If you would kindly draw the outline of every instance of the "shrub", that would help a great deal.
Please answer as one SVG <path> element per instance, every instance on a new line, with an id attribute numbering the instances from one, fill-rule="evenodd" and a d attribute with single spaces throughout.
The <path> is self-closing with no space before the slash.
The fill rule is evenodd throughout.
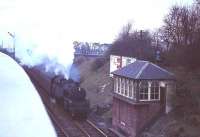
<path id="1" fill-rule="evenodd" d="M 100 68 L 106 63 L 106 59 L 102 58 L 99 58 L 95 59 L 95 60 L 92 64 L 91 69 L 92 71 L 96 71 Z"/>

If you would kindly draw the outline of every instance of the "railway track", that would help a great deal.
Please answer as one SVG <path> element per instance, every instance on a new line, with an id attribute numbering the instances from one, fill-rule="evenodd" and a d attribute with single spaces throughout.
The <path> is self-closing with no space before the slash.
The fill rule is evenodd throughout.
<path id="1" fill-rule="evenodd" d="M 58 121 L 55 117 L 53 113 L 48 110 L 47 111 L 50 117 L 55 128 L 55 130 L 57 134 L 58 137 L 71 137 L 69 135 L 62 127 L 58 122 Z"/>
<path id="2" fill-rule="evenodd" d="M 101 130 L 90 121 L 88 120 L 80 122 L 76 122 L 76 124 L 82 131 L 83 132 L 89 137 L 107 137 L 107 135 Z"/>
<path id="3" fill-rule="evenodd" d="M 33 74 L 29 71 L 27 71 L 33 83 L 37 89 L 41 97 L 46 108 L 47 112 L 50 112 L 50 118 L 53 119 L 52 123 L 54 124 L 56 132 L 58 137 L 63 137 L 63 132 L 65 133 L 64 137 L 86 137 L 82 131 L 76 127 L 76 126 L 72 120 L 64 111 L 59 105 L 53 104 L 50 101 L 48 93 L 45 88 L 41 86 L 40 81 L 33 76 L 35 74 Z"/>
<path id="4" fill-rule="evenodd" d="M 59 137 L 111 137 L 109 136 L 108 136 L 100 129 L 96 126 L 92 122 L 88 120 L 84 121 L 74 121 L 64 110 L 62 107 L 56 104 L 51 105 L 53 104 L 50 101 L 48 93 L 45 88 L 41 86 L 39 79 L 38 79 L 36 74 L 32 74 L 32 72 L 26 69 L 25 69 L 39 93 L 46 107 L 48 113 L 55 127 L 56 132 L 58 136 Z"/>

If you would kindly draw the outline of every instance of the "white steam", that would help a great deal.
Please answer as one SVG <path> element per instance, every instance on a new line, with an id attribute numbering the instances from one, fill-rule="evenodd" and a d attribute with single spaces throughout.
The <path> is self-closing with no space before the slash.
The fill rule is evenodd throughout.
<path id="1" fill-rule="evenodd" d="M 50 31 L 46 31 L 42 29 L 36 31 L 32 31 L 30 30 L 32 29 L 28 28 L 26 29 L 31 33 L 31 37 L 29 34 L 21 32 L 20 30 L 15 31 L 15 43 L 16 57 L 19 58 L 21 63 L 29 66 L 30 67 L 41 64 L 45 64 L 47 72 L 48 71 L 54 71 L 56 74 L 61 73 L 65 75 L 68 79 L 70 66 L 72 65 L 74 56 L 74 51 L 73 47 L 72 40 L 67 38 L 62 37 L 58 32 L 54 31 L 51 29 L 48 30 Z"/>
<path id="2" fill-rule="evenodd" d="M 32 33 L 31 39 L 23 34 L 19 34 L 20 37 L 18 39 L 18 33 L 14 33 L 16 34 L 16 43 L 15 41 L 16 47 L 16 55 L 20 60 L 22 64 L 25 64 L 31 67 L 40 64 L 45 64 L 46 68 L 46 71 L 54 71 L 56 74 L 61 73 L 65 75 L 68 79 L 70 67 L 73 62 L 74 55 L 74 51 L 73 47 L 72 40 L 67 38 L 62 38 L 62 36 L 58 34 L 54 31 L 43 32 L 42 28 L 36 32 L 34 32 L 35 34 Z M 26 40 L 29 39 L 28 41 Z"/>
<path id="3" fill-rule="evenodd" d="M 19 58 L 21 63 L 30 66 L 30 67 L 41 64 L 46 64 L 46 71 L 54 71 L 56 74 L 61 73 L 68 77 L 69 75 L 70 66 L 72 65 L 74 56 L 73 41 L 75 40 L 69 34 L 69 28 L 65 19 L 64 18 L 63 5 L 58 2 L 54 1 L 49 1 L 43 0 L 45 1 L 34 0 L 36 1 L 28 0 L 16 0 L 16 3 L 12 2 L 12 4 L 14 3 L 13 7 L 7 9 L 3 11 L 0 15 L 3 19 L 2 23 L 0 23 L 0 28 L 1 38 L 4 47 L 6 46 L 10 48 L 15 44 L 16 57 Z M 8 32 L 12 33 L 15 37 L 11 37 Z"/>

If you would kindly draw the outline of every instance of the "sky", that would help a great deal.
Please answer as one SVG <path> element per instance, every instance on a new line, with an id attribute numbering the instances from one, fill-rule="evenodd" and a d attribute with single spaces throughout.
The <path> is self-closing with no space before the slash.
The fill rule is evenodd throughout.
<path id="1" fill-rule="evenodd" d="M 0 0 L 0 45 L 12 48 L 14 44 L 16 48 L 16 55 L 23 63 L 32 66 L 40 64 L 43 58 L 47 57 L 54 61 L 54 64 L 61 64 L 67 67 L 73 62 L 73 41 L 90 42 L 111 43 L 115 40 L 122 29 L 127 23 L 132 23 L 134 29 L 141 30 L 147 29 L 152 30 L 159 28 L 162 24 L 163 17 L 168 13 L 171 6 L 175 4 L 179 4 L 183 5 L 192 3 L 192 0 Z M 7 32 L 11 32 L 15 37 L 11 37 Z"/>
<path id="2" fill-rule="evenodd" d="M 41 99 L 32 83 L 24 70 L 11 58 L 4 54 L 0 53 L 0 75 L 1 79 L 0 84 L 1 89 L 0 92 L 0 99 L 1 101 L 0 106 L 1 110 L 0 117 L 0 136 L 3 137 L 57 137 L 53 126 L 49 118 Z"/>
<path id="3" fill-rule="evenodd" d="M 82 41 L 103 42 L 109 43 L 113 41 L 123 26 L 129 22 L 133 24 L 134 28 L 139 29 L 148 29 L 152 30 L 161 26 L 163 18 L 168 12 L 170 7 L 174 4 L 191 4 L 193 0 L 0 0 L 0 32 L 7 31 L 22 33 L 28 37 L 36 37 L 33 35 L 39 35 L 35 39 L 39 40 L 43 37 L 55 37 L 55 35 L 60 38 L 54 38 L 57 39 L 66 39 Z M 44 43 L 49 43 L 45 41 Z"/>

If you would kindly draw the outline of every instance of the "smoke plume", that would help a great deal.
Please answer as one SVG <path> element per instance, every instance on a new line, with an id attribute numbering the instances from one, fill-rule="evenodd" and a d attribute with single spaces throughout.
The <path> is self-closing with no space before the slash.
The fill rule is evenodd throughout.
<path id="1" fill-rule="evenodd" d="M 16 57 L 20 60 L 21 64 L 27 65 L 27 66 L 31 67 L 42 64 L 45 64 L 46 68 L 46 71 L 53 71 L 57 74 L 60 73 L 64 74 L 68 79 L 69 75 L 70 67 L 72 65 L 74 56 L 73 53 L 74 53 L 73 44 L 74 39 L 70 36 L 69 30 L 70 26 L 68 26 L 66 20 L 64 19 L 63 6 L 59 2 L 53 1 L 41 1 L 37 0 L 33 1 L 29 0 L 25 1 L 26 0 L 17 0 L 17 3 L 14 4 L 14 8 L 9 8 L 1 13 L 1 17 L 4 17 L 0 25 L 0 37 L 2 41 L 2 45 L 7 48 L 15 47 Z M 56 10 L 53 9 L 57 6 Z"/>

